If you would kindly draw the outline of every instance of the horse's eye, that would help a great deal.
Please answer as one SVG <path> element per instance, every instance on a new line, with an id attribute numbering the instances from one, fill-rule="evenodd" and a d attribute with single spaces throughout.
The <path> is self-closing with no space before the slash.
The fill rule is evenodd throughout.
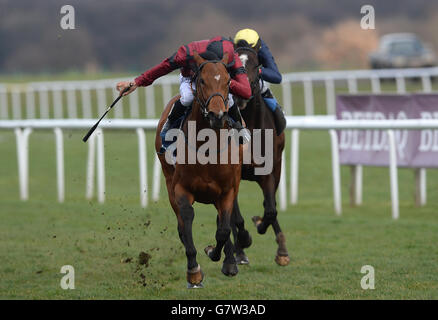
<path id="1" fill-rule="evenodd" d="M 205 83 L 203 79 L 201 77 L 200 82 L 203 86 Z"/>

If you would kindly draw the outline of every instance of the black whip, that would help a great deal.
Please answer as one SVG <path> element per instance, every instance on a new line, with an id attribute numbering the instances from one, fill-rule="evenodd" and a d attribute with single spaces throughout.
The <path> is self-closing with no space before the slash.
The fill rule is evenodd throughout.
<path id="1" fill-rule="evenodd" d="M 123 90 L 113 103 L 110 105 L 102 116 L 97 122 L 88 132 L 84 137 L 82 140 L 84 141 L 82 142 L 86 142 L 88 139 L 98 126 L 100 122 L 105 116 L 112 108 L 122 97 L 124 93 L 125 93 L 131 89 L 132 85 L 129 86 Z"/>

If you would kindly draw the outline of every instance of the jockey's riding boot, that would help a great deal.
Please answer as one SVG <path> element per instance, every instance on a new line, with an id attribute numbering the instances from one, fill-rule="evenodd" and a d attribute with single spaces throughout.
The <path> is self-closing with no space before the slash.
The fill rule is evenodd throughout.
<path id="1" fill-rule="evenodd" d="M 181 104 L 180 99 L 179 99 L 175 102 L 173 107 L 168 115 L 167 119 L 161 130 L 160 135 L 162 142 L 163 142 L 159 152 L 161 154 L 165 153 L 165 152 L 167 148 L 167 144 L 164 143 L 166 135 L 166 134 L 175 122 L 177 120 L 184 115 L 186 108 L 185 106 Z"/>
<path id="2" fill-rule="evenodd" d="M 274 112 L 274 119 L 276 130 L 278 136 L 283 132 L 286 126 L 286 120 L 283 112 L 280 105 L 277 105 L 277 107 Z"/>
<path id="3" fill-rule="evenodd" d="M 263 98 L 267 107 L 273 112 L 274 118 L 274 122 L 277 134 L 278 136 L 282 133 L 286 126 L 286 120 L 283 111 L 281 110 L 281 106 L 280 106 L 275 98 L 269 88 L 262 95 Z"/>
<path id="4" fill-rule="evenodd" d="M 234 119 L 234 122 L 232 126 L 232 128 L 236 129 L 239 133 L 239 144 L 245 144 L 250 141 L 251 137 L 249 130 L 243 127 L 242 122 L 243 124 L 243 120 L 238 107 L 239 106 L 235 105 L 231 107 L 230 106 L 228 113 L 228 114 L 233 121 Z"/>
<path id="5" fill-rule="evenodd" d="M 167 119 L 161 130 L 160 136 L 165 136 L 165 134 L 171 127 L 176 120 L 183 116 L 186 109 L 186 108 L 183 104 L 182 106 L 180 99 L 179 99 L 175 102 L 173 107 L 168 115 Z"/>

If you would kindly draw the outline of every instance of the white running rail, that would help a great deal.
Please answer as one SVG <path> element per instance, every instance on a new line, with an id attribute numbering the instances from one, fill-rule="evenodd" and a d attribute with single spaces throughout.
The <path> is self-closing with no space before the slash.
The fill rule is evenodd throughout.
<path id="1" fill-rule="evenodd" d="M 108 105 L 116 96 L 115 84 L 119 81 L 129 79 L 125 78 L 77 81 L 32 82 L 21 84 L 0 84 L 0 119 L 47 119 L 51 118 L 58 119 L 92 118 L 102 114 Z M 314 86 L 325 86 L 325 113 L 332 116 L 335 112 L 335 103 L 336 89 L 340 87 L 347 87 L 349 93 L 358 93 L 360 84 L 364 82 L 370 83 L 371 93 L 381 93 L 381 79 L 396 79 L 396 93 L 406 93 L 406 80 L 414 78 L 421 79 L 422 92 L 429 92 L 433 90 L 432 77 L 438 77 L 438 67 L 428 68 L 369 70 L 325 71 L 317 72 L 297 72 L 284 74 L 279 98 L 287 115 L 293 115 L 294 104 L 297 103 L 292 94 L 292 87 L 302 87 L 304 99 L 304 109 L 306 115 L 313 115 L 316 109 L 314 93 Z M 123 99 L 110 117 L 135 119 L 140 117 L 153 118 L 158 116 L 161 112 L 165 103 L 176 93 L 179 82 L 179 77 L 175 75 L 168 75 L 155 81 L 152 86 L 138 89 L 126 99 Z M 123 103 L 130 108 L 122 108 Z"/>
<path id="2" fill-rule="evenodd" d="M 371 129 L 386 130 L 389 140 L 392 216 L 395 220 L 399 217 L 398 196 L 397 161 L 395 154 L 396 147 L 393 130 L 438 129 L 438 120 L 411 119 L 405 120 L 337 120 L 331 116 L 297 117 L 287 116 L 287 128 L 292 131 L 290 169 L 291 203 L 296 205 L 298 197 L 298 176 L 299 130 L 325 130 L 330 133 L 331 143 L 334 208 L 336 214 L 340 215 L 342 211 L 342 205 L 338 143 L 335 130 L 354 129 L 362 130 Z M 146 136 L 143 130 L 155 130 L 159 119 L 134 120 L 124 119 L 108 120 L 102 120 L 100 126 L 90 138 L 88 144 L 88 153 L 86 185 L 86 198 L 93 198 L 95 164 L 97 155 L 97 198 L 100 203 L 105 202 L 105 181 L 103 137 L 104 129 L 120 130 L 125 129 L 136 130 L 138 138 L 140 186 L 140 200 L 142 207 L 146 207 L 148 203 L 147 162 Z M 77 129 L 86 130 L 95 124 L 95 119 L 69 120 L 0 120 L 0 130 L 14 130 L 16 134 L 20 191 L 20 198 L 25 201 L 29 198 L 28 187 L 28 138 L 33 130 L 54 130 L 56 142 L 58 201 L 63 202 L 65 198 L 64 191 L 64 158 L 62 129 Z M 153 170 L 152 200 L 157 201 L 159 197 L 161 176 L 159 158 L 155 155 Z M 280 210 L 286 210 L 287 206 L 286 178 L 285 161 L 283 161 L 281 179 L 279 187 Z M 425 176 L 425 169 L 420 169 L 420 176 Z M 425 194 L 421 194 L 420 197 L 425 199 Z M 425 192 L 425 186 L 420 187 Z"/>

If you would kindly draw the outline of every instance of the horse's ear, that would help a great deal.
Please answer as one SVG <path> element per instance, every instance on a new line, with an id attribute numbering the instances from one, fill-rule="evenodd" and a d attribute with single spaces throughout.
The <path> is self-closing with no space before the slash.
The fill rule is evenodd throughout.
<path id="1" fill-rule="evenodd" d="M 194 59 L 196 63 L 198 66 L 202 64 L 202 63 L 206 61 L 206 60 L 201 57 L 197 52 L 198 51 L 194 51 L 193 54 Z"/>
<path id="2" fill-rule="evenodd" d="M 228 52 L 226 52 L 223 56 L 222 61 L 226 66 L 228 63 Z"/>

